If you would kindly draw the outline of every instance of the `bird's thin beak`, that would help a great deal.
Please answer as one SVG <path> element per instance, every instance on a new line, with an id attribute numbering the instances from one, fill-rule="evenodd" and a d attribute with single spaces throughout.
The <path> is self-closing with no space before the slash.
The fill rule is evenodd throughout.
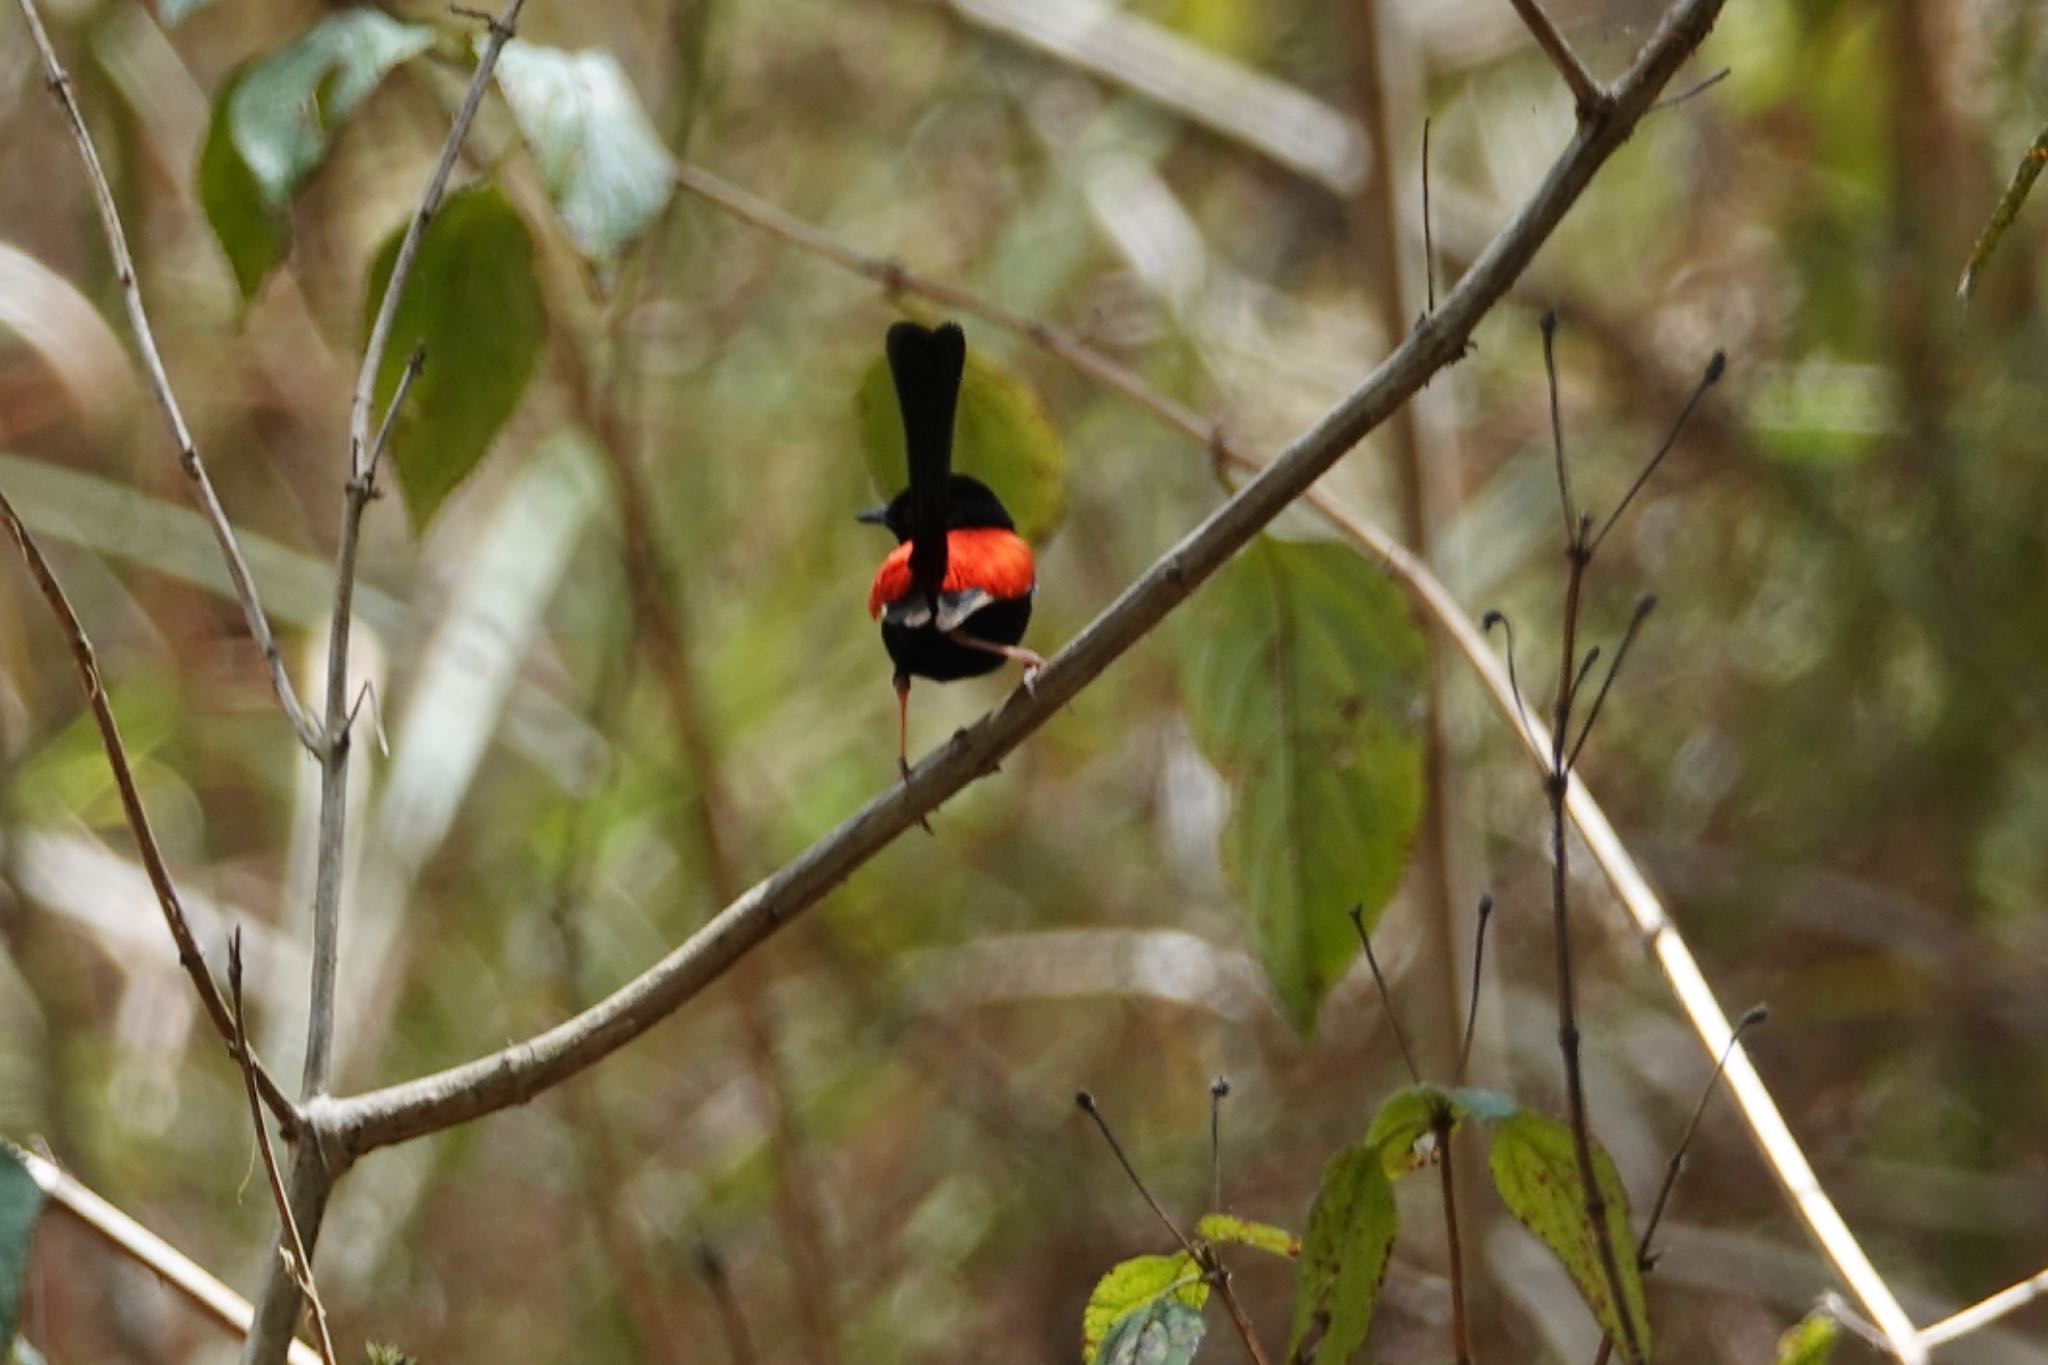
<path id="1" fill-rule="evenodd" d="M 871 508 L 857 514 L 856 520 L 862 523 L 882 525 L 886 525 L 887 513 L 888 509 L 885 505 Z"/>

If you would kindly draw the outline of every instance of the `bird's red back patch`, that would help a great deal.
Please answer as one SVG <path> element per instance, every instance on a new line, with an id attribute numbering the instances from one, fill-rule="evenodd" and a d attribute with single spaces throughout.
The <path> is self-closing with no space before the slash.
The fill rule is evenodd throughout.
<path id="1" fill-rule="evenodd" d="M 940 592 L 952 593 L 979 589 L 998 599 L 1021 597 L 1031 590 L 1036 579 L 1032 553 L 1027 542 L 1010 530 L 995 528 L 974 528 L 949 531 L 947 570 Z M 879 616 L 884 606 L 902 597 L 911 587 L 910 559 L 911 541 L 898 545 L 881 564 L 871 586 L 869 604 L 871 618 Z"/>

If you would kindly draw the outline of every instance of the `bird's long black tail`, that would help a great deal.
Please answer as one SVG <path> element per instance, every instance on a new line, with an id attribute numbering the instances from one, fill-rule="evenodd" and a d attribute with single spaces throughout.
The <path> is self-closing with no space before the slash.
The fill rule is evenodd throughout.
<path id="1" fill-rule="evenodd" d="M 893 324 L 887 333 L 886 350 L 904 424 L 910 493 L 909 529 L 912 547 L 909 563 L 913 588 L 935 598 L 947 571 L 947 491 L 950 474 L 953 429 L 965 357 L 964 335 L 958 325 L 950 322 L 931 329 L 909 321 Z"/>

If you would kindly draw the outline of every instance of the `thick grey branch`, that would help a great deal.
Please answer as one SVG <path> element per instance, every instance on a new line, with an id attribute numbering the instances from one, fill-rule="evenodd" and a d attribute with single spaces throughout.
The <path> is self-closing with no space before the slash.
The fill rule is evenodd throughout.
<path id="1" fill-rule="evenodd" d="M 660 962 L 600 1003 L 533 1039 L 446 1071 L 332 1103 L 337 1135 L 350 1155 L 440 1130 L 523 1101 L 590 1066 L 662 1020 L 956 791 L 987 772 L 1127 650 L 1431 376 L 1460 357 L 1474 328 L 1514 281 L 1599 168 L 1627 136 L 1674 73 L 1707 35 L 1723 0 L 1679 0 L 1613 91 L 1609 117 L 1583 122 L 1536 192 L 1440 305 L 1351 395 L 1172 549 L 1048 663 L 1029 694 L 1020 690 L 995 712 L 920 765 L 903 785 L 878 796 L 793 861 L 747 892 Z"/>

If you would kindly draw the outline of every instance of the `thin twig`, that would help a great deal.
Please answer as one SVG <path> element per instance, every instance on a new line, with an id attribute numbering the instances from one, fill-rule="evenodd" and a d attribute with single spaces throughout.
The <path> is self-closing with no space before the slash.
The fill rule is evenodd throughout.
<path id="1" fill-rule="evenodd" d="M 243 964 L 239 926 L 230 937 L 228 955 L 228 978 L 234 1028 L 231 1050 L 243 1077 L 250 1117 L 266 1178 L 283 1227 L 289 1239 L 292 1263 L 289 1267 L 312 1306 L 319 1350 L 324 1365 L 337 1365 L 327 1312 L 317 1289 L 312 1264 L 294 1218 L 259 1100 L 254 1058 L 249 1045 L 243 990 Z"/>
<path id="2" fill-rule="evenodd" d="M 1644 622 L 1656 603 L 1654 595 L 1647 594 L 1640 598 L 1600 689 L 1582 722 L 1578 738 L 1565 762 L 1567 771 L 1576 769 L 1580 752 L 1588 740 L 1606 699 Z M 1589 658 L 1597 655 L 1597 648 Z"/>
<path id="3" fill-rule="evenodd" d="M 1642 1338 L 1625 1290 L 1620 1257 L 1607 1214 L 1608 1204 L 1598 1180 L 1584 1086 L 1570 929 L 1568 851 L 1565 799 L 1573 778 L 1567 752 L 1576 689 L 1573 668 L 1585 577 L 1592 558 L 1589 517 L 1574 514 L 1562 441 L 1560 407 L 1554 356 L 1555 314 L 1545 313 L 1541 326 L 1561 506 L 1568 529 L 1565 550 L 1567 574 L 1563 605 L 1558 688 L 1555 704 L 1549 769 L 1544 785 L 1551 826 L 1553 934 L 1559 1045 L 1564 1067 L 1568 1118 L 1585 1214 L 1600 1268 L 1621 1327 L 1621 1342 L 1628 1362 L 1643 1361 Z"/>
<path id="4" fill-rule="evenodd" d="M 1354 905 L 1348 913 L 1360 942 L 1390 1027 L 1412 1082 L 1419 1086 L 1422 1082 L 1420 1072 L 1399 1021 L 1389 989 L 1372 947 L 1369 934 L 1363 923 L 1363 905 Z"/>
<path id="5" fill-rule="evenodd" d="M 250 1304 L 205 1269 L 51 1161 L 31 1151 L 5 1144 L 8 1154 L 20 1162 L 54 1208 L 67 1215 L 111 1249 L 138 1264 L 220 1326 L 240 1338 L 249 1332 L 253 1314 Z M 289 1365 L 325 1365 L 311 1347 L 295 1339 L 290 1342 Z"/>
<path id="6" fill-rule="evenodd" d="M 1431 120 L 1425 116 L 1422 124 L 1420 176 L 1421 180 L 1421 210 L 1424 244 L 1424 265 L 1427 313 L 1434 313 L 1436 304 L 1436 257 L 1433 233 L 1433 220 L 1431 203 L 1430 164 Z"/>
<path id="7" fill-rule="evenodd" d="M 1768 1016 L 1767 1008 L 1760 1004 L 1753 1007 L 1738 1021 L 1726 1047 L 1718 1059 L 1706 1082 L 1667 1164 L 1665 1174 L 1638 1241 L 1635 1253 L 1639 1271 L 1647 1275 L 1653 1264 L 1652 1244 L 1655 1233 L 1684 1167 L 1685 1161 L 1706 1108 L 1725 1070 L 1728 1058 L 1747 1030 L 1765 1021 Z M 1605 1365 L 1610 1358 L 1613 1345 L 1611 1338 L 1603 1334 L 1594 1365 Z"/>
<path id="8" fill-rule="evenodd" d="M 66 639 L 111 772 L 132 837 L 178 953 L 179 963 L 193 984 L 216 1031 L 231 1048 L 235 1037 L 233 1018 L 198 945 L 143 804 L 116 721 L 102 683 L 93 646 L 48 561 L 4 494 L 0 494 L 0 517 L 18 545 L 30 573 Z M 298 1110 L 259 1062 L 251 1058 L 258 1090 L 288 1136 L 296 1137 L 303 1123 Z"/>
<path id="9" fill-rule="evenodd" d="M 1493 897 L 1488 894 L 1481 897 L 1476 914 L 1477 922 L 1469 1002 L 1462 1034 L 1457 1067 L 1453 1083 L 1462 1085 L 1466 1075 L 1476 1024 L 1481 988 L 1486 935 L 1494 905 Z"/>
<path id="10" fill-rule="evenodd" d="M 1725 354 L 1717 350 L 1712 356 L 1699 381 L 1683 407 L 1666 439 L 1642 469 L 1588 546 L 1588 553 L 1596 551 L 1625 511 L 1677 442 L 1696 406 L 1704 396 L 1722 377 L 1725 371 Z"/>
<path id="11" fill-rule="evenodd" d="M 2048 1268 L 2012 1285 L 1971 1306 L 1933 1324 L 1922 1331 L 1919 1340 L 1923 1346 L 1930 1348 L 1959 1339 L 2048 1294 Z"/>
<path id="12" fill-rule="evenodd" d="M 1653 112 L 1673 107 L 1684 103 L 1718 84 L 1732 74 L 1732 68 L 1724 66 L 1696 83 L 1674 94 L 1663 97 L 1653 107 Z"/>
<path id="13" fill-rule="evenodd" d="M 1602 115 L 1611 107 L 1614 98 L 1587 69 L 1537 0 L 1509 0 L 1570 90 L 1581 122 L 1591 121 Z"/>
<path id="14" fill-rule="evenodd" d="M 1454 1358 L 1458 1365 L 1470 1365 L 1471 1359 L 1460 1232 L 1457 1210 L 1451 1148 L 1452 1124 L 1449 1106 L 1442 1106 L 1434 1115 L 1432 1125 L 1435 1141 L 1435 1154 L 1440 1173 L 1447 1244 L 1448 1273 L 1451 1295 Z"/>
<path id="15" fill-rule="evenodd" d="M 124 302 L 150 386 L 169 429 L 180 466 L 191 485 L 198 507 L 217 540 L 247 627 L 263 655 L 277 700 L 300 743 L 316 757 L 322 752 L 323 738 L 296 695 L 262 606 L 256 585 L 174 394 L 142 298 L 133 261 L 113 196 L 70 83 L 32 0 L 18 0 L 42 62 L 47 85 L 62 108 L 85 167 Z"/>
<path id="16" fill-rule="evenodd" d="M 1076 1094 L 1076 1105 L 1093 1121 L 1131 1182 L 1159 1221 L 1195 1263 L 1201 1264 L 1202 1257 L 1195 1243 L 1167 1213 L 1150 1192 L 1115 1136 L 1092 1093 L 1083 1089 Z"/>

